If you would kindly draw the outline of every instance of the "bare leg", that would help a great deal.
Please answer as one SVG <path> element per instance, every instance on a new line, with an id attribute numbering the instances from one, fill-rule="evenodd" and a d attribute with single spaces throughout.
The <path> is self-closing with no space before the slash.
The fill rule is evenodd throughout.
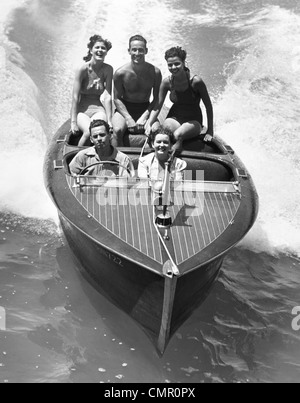
<path id="1" fill-rule="evenodd" d="M 97 120 L 103 120 L 107 122 L 107 120 L 106 113 L 104 108 L 99 108 L 99 112 L 95 113 L 91 119 L 87 114 L 83 113 L 79 113 L 78 116 L 77 121 L 79 129 L 83 132 L 83 134 L 78 144 L 80 147 L 85 146 L 89 144 L 90 132 L 90 125 L 92 121 Z"/>
<path id="2" fill-rule="evenodd" d="M 202 127 L 201 126 L 199 122 L 195 121 L 188 122 L 181 125 L 175 120 L 173 119 L 167 119 L 164 124 L 164 127 L 168 128 L 173 131 L 176 140 L 176 144 L 173 147 L 173 151 L 177 154 L 181 152 L 183 147 L 183 141 L 191 139 L 198 136 L 201 132 Z"/>
<path id="3" fill-rule="evenodd" d="M 151 131 L 154 132 L 161 126 L 160 122 L 157 120 L 152 126 Z"/>
<path id="4" fill-rule="evenodd" d="M 89 131 L 91 120 L 87 115 L 83 113 L 79 113 L 78 115 L 77 122 L 79 128 L 83 133 L 78 145 L 81 147 L 86 145 L 90 136 L 90 131 Z"/>
<path id="5" fill-rule="evenodd" d="M 180 128 L 180 123 L 174 119 L 170 118 L 167 118 L 163 124 L 163 127 L 167 129 L 168 129 L 173 132 L 173 133 Z"/>
<path id="6" fill-rule="evenodd" d="M 92 116 L 91 121 L 100 120 L 102 120 L 106 122 L 108 121 L 106 113 L 104 108 L 99 108 L 99 112 L 96 113 Z"/>
<path id="7" fill-rule="evenodd" d="M 125 133 L 127 129 L 127 125 L 125 120 L 123 116 L 118 112 L 116 112 L 113 117 L 112 120 L 113 130 L 114 132 L 112 141 L 112 145 L 115 147 L 122 147 L 124 144 L 123 138 Z"/>

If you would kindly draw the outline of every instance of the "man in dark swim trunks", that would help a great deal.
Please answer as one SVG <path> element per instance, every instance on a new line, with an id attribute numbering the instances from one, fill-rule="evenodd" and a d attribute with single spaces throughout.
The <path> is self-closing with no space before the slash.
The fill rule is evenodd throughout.
<path id="1" fill-rule="evenodd" d="M 149 122 L 154 109 L 157 105 L 158 101 L 159 90 L 162 79 L 161 71 L 156 67 L 146 62 L 145 58 L 148 52 L 147 46 L 147 42 L 141 35 L 137 35 L 130 38 L 129 47 L 129 53 L 131 57 L 131 63 L 125 65 L 116 71 L 114 78 L 114 100 L 116 108 L 116 112 L 112 121 L 114 132 L 113 146 L 123 146 L 123 136 L 127 129 L 133 134 L 137 134 L 141 129 L 149 136 L 151 129 Z M 150 104 L 151 94 L 154 98 Z"/>

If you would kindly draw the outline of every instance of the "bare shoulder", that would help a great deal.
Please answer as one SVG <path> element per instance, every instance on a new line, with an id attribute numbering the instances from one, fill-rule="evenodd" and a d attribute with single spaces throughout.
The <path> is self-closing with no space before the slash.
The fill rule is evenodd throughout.
<path id="1" fill-rule="evenodd" d="M 202 78 L 198 75 L 195 75 L 193 78 L 193 84 L 197 85 L 201 85 L 205 83 L 204 82 Z"/>
<path id="2" fill-rule="evenodd" d="M 152 64 L 148 63 L 145 63 L 147 64 L 145 65 L 147 70 L 149 71 L 147 72 L 154 74 L 152 75 L 156 75 L 161 74 L 161 73 L 160 69 Z"/>
<path id="3" fill-rule="evenodd" d="M 104 74 L 106 78 L 110 77 L 110 79 L 113 75 L 114 71 L 112 66 L 108 64 L 104 64 Z"/>
<path id="4" fill-rule="evenodd" d="M 161 71 L 158 67 L 154 66 L 155 74 L 157 76 L 163 77 L 162 76 L 162 75 Z"/>
<path id="5" fill-rule="evenodd" d="M 131 70 L 131 64 L 129 63 L 127 63 L 116 70 L 115 75 L 116 77 L 120 77 L 123 76 Z"/>
<path id="6" fill-rule="evenodd" d="M 200 94 L 205 94 L 207 92 L 207 88 L 205 83 L 201 77 L 197 75 L 195 76 L 194 76 L 192 85 L 195 90 L 199 91 Z"/>
<path id="7" fill-rule="evenodd" d="M 170 82 L 170 77 L 167 77 L 163 79 L 162 83 L 162 87 L 168 89 L 172 88 L 171 87 Z"/>
<path id="8" fill-rule="evenodd" d="M 105 63 L 104 66 L 104 70 L 105 68 L 106 72 L 112 72 L 113 71 L 113 67 L 110 65 Z"/>
<path id="9" fill-rule="evenodd" d="M 89 65 L 88 63 L 84 63 L 79 65 L 76 67 L 76 73 L 81 75 L 85 73 L 86 73 L 87 69 Z"/>

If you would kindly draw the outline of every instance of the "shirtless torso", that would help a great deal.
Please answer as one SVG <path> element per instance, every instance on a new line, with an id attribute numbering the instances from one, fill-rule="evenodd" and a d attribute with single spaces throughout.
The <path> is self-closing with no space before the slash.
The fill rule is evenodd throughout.
<path id="1" fill-rule="evenodd" d="M 146 63 L 138 68 L 134 67 L 131 62 L 129 63 L 119 69 L 115 74 L 114 80 L 116 88 L 118 93 L 118 97 L 123 100 L 134 103 L 144 103 L 149 102 L 153 89 L 155 88 L 157 75 L 161 72 L 150 64 Z"/>
<path id="2" fill-rule="evenodd" d="M 123 136 L 127 128 L 132 133 L 137 133 L 141 127 L 143 132 L 150 132 L 150 127 L 147 123 L 153 110 L 158 102 L 159 89 L 162 80 L 162 76 L 160 70 L 151 64 L 145 61 L 145 57 L 148 51 L 146 45 L 143 41 L 136 40 L 130 43 L 129 53 L 131 57 L 131 62 L 125 65 L 116 71 L 114 78 L 114 96 L 116 112 L 113 118 L 114 136 L 115 146 L 123 146 Z"/>

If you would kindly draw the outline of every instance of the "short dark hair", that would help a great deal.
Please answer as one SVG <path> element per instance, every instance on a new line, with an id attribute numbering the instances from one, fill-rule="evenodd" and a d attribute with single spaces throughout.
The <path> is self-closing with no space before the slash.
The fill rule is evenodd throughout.
<path id="1" fill-rule="evenodd" d="M 95 36 L 90 37 L 89 43 L 87 44 L 88 50 L 89 48 L 88 55 L 82 59 L 87 62 L 91 60 L 92 58 L 91 52 L 95 44 L 98 42 L 104 43 L 107 50 L 108 52 L 112 47 L 112 43 L 106 39 L 103 39 L 102 36 L 98 35 L 93 35 Z"/>
<path id="2" fill-rule="evenodd" d="M 153 144 L 155 140 L 157 135 L 162 134 L 166 135 L 169 137 L 171 144 L 175 144 L 176 142 L 175 136 L 173 132 L 169 129 L 162 126 L 159 126 L 155 131 L 151 133 L 150 138 L 150 143 Z"/>
<path id="3" fill-rule="evenodd" d="M 173 47 L 166 51 L 165 56 L 166 62 L 169 58 L 178 57 L 179 57 L 185 64 L 187 56 L 187 52 L 183 49 L 181 47 L 177 46 L 178 47 Z"/>
<path id="4" fill-rule="evenodd" d="M 144 42 L 146 49 L 147 47 L 147 40 L 142 36 L 137 34 L 137 35 L 132 36 L 129 41 L 129 49 L 130 47 L 132 42 L 135 41 L 139 41 Z"/>
<path id="5" fill-rule="evenodd" d="M 103 126 L 105 127 L 108 134 L 109 134 L 110 130 L 110 128 L 107 122 L 103 120 L 99 120 L 101 119 L 97 120 L 93 120 L 90 125 L 90 134 L 92 133 L 92 129 L 97 127 L 101 127 Z"/>

